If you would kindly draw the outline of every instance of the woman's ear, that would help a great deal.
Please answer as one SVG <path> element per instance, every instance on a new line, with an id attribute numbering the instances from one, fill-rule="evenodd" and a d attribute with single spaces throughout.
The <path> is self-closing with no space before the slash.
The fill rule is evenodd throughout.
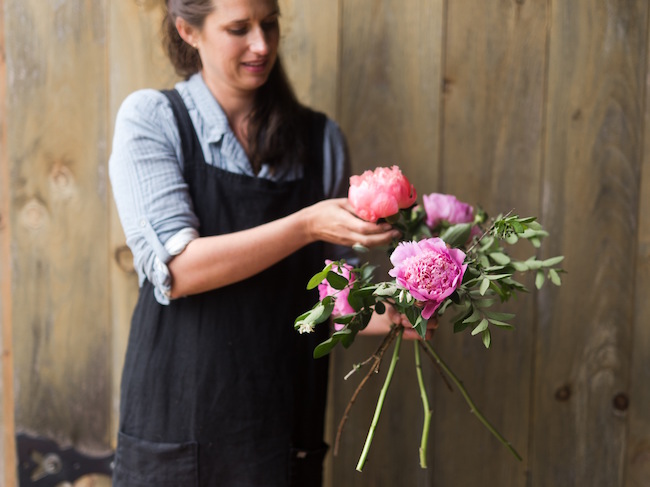
<path id="1" fill-rule="evenodd" d="M 194 48 L 198 48 L 199 32 L 195 27 L 191 25 L 182 18 L 181 17 L 177 17 L 175 24 L 177 30 L 181 38 L 188 44 Z"/>

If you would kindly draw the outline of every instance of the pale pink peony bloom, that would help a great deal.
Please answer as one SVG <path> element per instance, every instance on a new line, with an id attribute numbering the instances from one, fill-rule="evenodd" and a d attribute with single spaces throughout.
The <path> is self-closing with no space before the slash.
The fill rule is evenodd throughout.
<path id="1" fill-rule="evenodd" d="M 332 287 L 326 279 L 318 285 L 319 295 L 319 299 L 322 300 L 327 296 L 333 296 L 335 300 L 334 308 L 331 315 L 334 317 L 355 313 L 355 311 L 349 303 L 348 298 L 350 291 L 348 287 L 342 290 L 338 290 Z M 350 283 L 354 282 L 355 278 L 354 274 L 350 273 L 353 267 L 348 264 L 343 264 L 341 267 L 335 264 L 332 268 L 332 271 L 346 278 Z M 335 329 L 338 330 L 342 329 L 344 325 L 339 324 L 335 324 Z M 326 260 L 324 264 L 328 265 L 334 261 Z"/>
<path id="2" fill-rule="evenodd" d="M 400 209 L 408 208 L 413 205 L 417 197 L 415 188 L 401 172 L 397 165 L 390 168 L 379 167 L 373 171 L 367 170 L 363 174 L 351 177 L 348 199 L 356 215 L 369 222 L 375 222 L 379 219 L 389 217 L 398 213 Z"/>
<path id="3" fill-rule="evenodd" d="M 474 214 L 473 207 L 466 203 L 460 201 L 453 195 L 437 193 L 422 196 L 424 207 L 427 217 L 427 225 L 433 229 L 444 219 L 451 224 L 468 223 L 474 221 Z"/>
<path id="4" fill-rule="evenodd" d="M 452 294 L 461 284 L 467 264 L 463 264 L 465 255 L 461 250 L 448 248 L 443 240 L 437 237 L 414 242 L 401 242 L 389 258 L 394 266 L 388 273 L 395 278 L 398 286 L 407 290 L 417 300 L 423 303 L 422 317 L 426 319 L 430 318 L 444 300 Z"/>

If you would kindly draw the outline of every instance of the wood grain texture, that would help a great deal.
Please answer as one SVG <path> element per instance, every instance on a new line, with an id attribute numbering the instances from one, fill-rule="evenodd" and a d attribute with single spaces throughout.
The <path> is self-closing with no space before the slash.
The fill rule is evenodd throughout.
<path id="1" fill-rule="evenodd" d="M 297 97 L 301 102 L 334 118 L 337 116 L 336 110 L 338 71 L 340 0 L 330 0 L 326 2 L 308 2 L 293 0 L 279 0 L 281 12 L 281 28 L 282 36 L 280 50 L 283 64 L 296 92 Z"/>
<path id="2" fill-rule="evenodd" d="M 5 55 L 0 57 L 0 484 L 9 487 L 16 487 L 16 468 L 14 415 L 12 325 L 13 306 L 12 299 L 12 291 L 11 220 L 12 215 L 10 194 L 11 178 L 9 167 L 7 144 L 7 96 Z M 4 33 L 5 18 L 3 2 L 0 0 L 0 52 L 5 52 L 6 40 Z"/>
<path id="3" fill-rule="evenodd" d="M 439 121 L 440 93 L 442 76 L 443 0 L 410 0 L 406 1 L 388 0 L 348 0 L 343 2 L 342 16 L 339 115 L 343 129 L 348 136 L 354 171 L 396 164 L 421 187 L 434 187 L 438 182 Z"/>
<path id="4" fill-rule="evenodd" d="M 62 2 L 44 2 L 40 0 L 5 0 L 4 5 L 7 22 L 5 26 L 7 71 L 7 110 L 11 114 L 7 128 L 9 167 L 11 178 L 13 294 L 13 345 L 15 369 L 16 430 L 37 433 L 89 453 L 105 451 L 108 446 L 111 391 L 110 386 L 110 354 L 107 282 L 107 184 L 105 166 L 106 132 L 106 2 L 77 0 Z"/>
<path id="5" fill-rule="evenodd" d="M 492 216 L 512 210 L 519 215 L 539 215 L 539 181 L 542 157 L 547 4 L 544 0 L 521 2 L 506 1 L 486 2 L 461 0 L 448 3 L 445 57 L 444 137 L 441 164 L 441 192 L 455 194 L 461 200 L 480 205 Z M 455 335 L 445 320 L 433 344 L 442 356 L 464 382 L 471 396 L 490 422 L 511 442 L 525 460 L 519 463 L 473 416 L 457 391 L 451 394 L 437 380 L 434 407 L 433 463 L 432 485 L 484 485 L 489 478 L 489 485 L 524 486 L 526 478 L 531 376 L 535 327 L 535 294 L 508 303 L 507 310 L 516 313 L 514 332 L 492 329 L 492 347 L 486 351 L 479 336 L 472 337 L 469 330 Z M 534 256 L 535 250 L 525 242 L 509 251 L 520 257 Z M 461 458 L 449 462 L 450 452 L 462 452 Z"/>
<path id="6" fill-rule="evenodd" d="M 133 91 L 144 88 L 162 89 L 172 87 L 178 79 L 162 47 L 161 40 L 161 26 L 163 14 L 162 3 L 158 0 L 137 1 L 133 0 L 111 0 L 109 7 L 108 38 L 109 86 L 109 107 L 107 117 L 110 142 L 117 112 L 123 100 Z M 110 210 L 110 280 L 111 334 L 113 348 L 112 361 L 112 442 L 115 447 L 119 415 L 119 388 L 132 314 L 138 295 L 137 276 L 133 267 L 133 257 L 127 246 L 115 206 L 111 197 Z M 111 150 L 109 146 L 106 156 L 107 161 Z"/>
<path id="7" fill-rule="evenodd" d="M 629 397 L 632 343 L 641 337 L 633 337 L 636 238 L 639 213 L 639 180 L 643 150 L 644 94 L 648 4 L 644 1 L 578 1 L 571 2 L 553 1 L 551 10 L 548 87 L 542 217 L 555 237 L 544 254 L 564 254 L 566 274 L 562 290 L 548 289 L 540 294 L 540 321 L 537 339 L 534 409 L 531 421 L 532 448 L 531 475 L 532 485 L 623 486 L 626 438 L 628 426 L 627 412 L 616 407 L 623 395 Z"/>
<path id="8" fill-rule="evenodd" d="M 638 225 L 634 297 L 635 295 L 629 394 L 628 433 L 626 452 L 625 482 L 621 485 L 628 487 L 645 487 L 650 484 L 650 337 L 650 329 L 647 318 L 650 314 L 650 238 L 650 96 L 650 79 L 647 74 L 650 63 L 650 44 L 646 43 L 645 82 L 645 106 L 643 140 L 643 151 L 640 178 L 640 191 L 638 213 Z M 646 29 L 650 29 L 650 23 L 646 23 Z M 647 22 L 650 22 L 650 13 L 648 13 Z M 648 30 L 645 39 L 650 39 Z"/>
<path id="9" fill-rule="evenodd" d="M 438 181 L 439 130 L 442 69 L 443 25 L 443 2 L 427 0 L 398 1 L 394 0 L 343 0 L 341 23 L 341 49 L 338 117 L 349 142 L 354 172 L 359 173 L 364 169 L 398 164 L 409 178 L 421 188 L 435 189 Z M 381 370 L 367 385 L 354 405 L 343 435 L 339 456 L 333 462 L 334 485 L 361 486 L 427 485 L 428 470 L 419 469 L 418 452 L 423 416 L 415 374 L 412 343 L 404 343 L 394 380 L 387 398 L 365 469 L 361 475 L 355 471 L 383 379 L 388 368 L 388 359 Z M 335 427 L 360 378 L 358 374 L 347 381 L 342 380 L 354 363 L 362 361 L 372 353 L 381 340 L 377 338 L 360 338 L 350 350 L 335 352 L 332 378 Z M 385 263 L 385 256 L 377 254 L 372 257 L 377 263 Z"/>

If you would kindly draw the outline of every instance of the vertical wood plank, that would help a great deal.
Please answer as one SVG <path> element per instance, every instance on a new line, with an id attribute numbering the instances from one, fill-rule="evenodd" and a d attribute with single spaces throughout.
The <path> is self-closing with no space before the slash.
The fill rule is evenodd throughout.
<path id="1" fill-rule="evenodd" d="M 650 328 L 647 321 L 650 311 L 650 244 L 650 197 L 650 80 L 647 73 L 650 65 L 650 11 L 646 23 L 645 100 L 645 113 L 644 117 L 643 146 L 638 214 L 638 232 L 636 258 L 634 327 L 632 333 L 631 375 L 630 377 L 628 433 L 626 452 L 626 475 L 624 485 L 628 487 L 646 487 L 650 481 L 650 399 Z M 624 409 L 618 414 L 626 414 Z"/>
<path id="2" fill-rule="evenodd" d="M 108 448 L 110 407 L 110 354 L 107 282 L 107 183 L 105 162 L 106 146 L 106 2 L 82 0 L 59 2 L 35 0 L 5 0 L 5 17 L 11 20 L 5 25 L 8 93 L 7 108 L 10 115 L 6 128 L 11 185 L 9 197 L 15 223 L 12 227 L 13 303 L 13 346 L 14 352 L 16 429 L 45 436 L 88 453 L 104 452 Z"/>
<path id="3" fill-rule="evenodd" d="M 14 417 L 12 322 L 12 284 L 11 229 L 10 176 L 7 145 L 7 110 L 6 69 L 5 56 L 0 56 L 0 63 L 0 483 L 7 487 L 16 487 L 16 467 Z M 0 0 L 0 52 L 6 52 L 4 3 Z"/>
<path id="4" fill-rule="evenodd" d="M 547 5 L 546 0 L 479 2 L 468 0 L 448 1 L 442 168 L 442 192 L 454 194 L 461 200 L 480 205 L 492 216 L 511 210 L 520 215 L 537 215 L 539 196 L 538 182 L 542 157 Z M 463 381 L 478 407 L 524 458 L 524 462 L 517 461 L 469 412 L 459 393 L 450 394 L 438 380 L 434 408 L 433 485 L 483 485 L 488 478 L 490 485 L 509 486 L 525 486 L 533 342 L 535 330 L 534 295 L 524 295 L 520 300 L 509 302 L 506 308 L 516 314 L 514 331 L 493 330 L 491 350 L 486 350 L 479 337 L 472 337 L 468 330 L 460 334 L 453 334 L 450 323 L 444 321 L 434 342 L 442 356 Z M 511 251 L 520 257 L 533 255 L 535 250 L 524 245 Z M 462 456 L 450 461 L 450 452 L 462 452 Z"/>
<path id="5" fill-rule="evenodd" d="M 312 108 L 323 112 L 337 121 L 339 42 L 340 1 L 316 2 L 304 2 L 293 0 L 279 0 L 281 15 L 281 38 L 280 53 L 283 64 L 297 96 L 302 103 Z M 336 379 L 332 372 L 333 362 L 330 368 L 331 377 L 326 418 L 325 441 L 332 445 L 335 416 L 332 396 Z M 328 487 L 334 485 L 335 480 L 332 476 L 333 458 L 331 452 L 325 457 L 323 483 Z"/>
<path id="6" fill-rule="evenodd" d="M 438 183 L 440 136 L 439 128 L 442 68 L 443 26 L 443 0 L 355 0 L 343 1 L 341 27 L 340 87 L 338 105 L 339 119 L 349 141 L 354 173 L 379 166 L 399 165 L 407 176 L 420 188 L 435 189 Z M 335 485 L 357 486 L 378 485 L 426 485 L 429 473 L 418 466 L 418 450 L 423 417 L 413 362 L 412 343 L 404 343 L 393 383 L 389 392 L 365 469 L 361 475 L 355 471 L 383 379 L 388 368 L 390 352 L 380 374 L 372 378 L 354 405 L 344 431 L 339 455 L 333 462 Z M 358 373 L 347 381 L 341 380 L 352 366 L 370 356 L 381 340 L 360 337 L 351 349 L 334 353 L 333 379 L 334 428 L 338 424 L 345 407 L 362 375 Z"/>
<path id="7" fill-rule="evenodd" d="M 540 294 L 540 322 L 537 345 L 536 384 L 532 422 L 533 445 L 531 475 L 532 485 L 582 485 L 610 487 L 623 485 L 627 423 L 626 412 L 620 409 L 621 394 L 629 396 L 634 305 L 636 235 L 639 212 L 639 180 L 643 149 L 644 95 L 648 5 L 645 1 L 606 0 L 601 2 L 579 0 L 571 2 L 553 1 L 550 28 L 547 128 L 543 182 L 543 217 L 555 238 L 545 252 L 552 254 L 564 254 L 567 273 L 562 290 L 548 289 Z"/>
<path id="8" fill-rule="evenodd" d="M 162 1 L 111 0 L 109 7 L 109 42 L 108 46 L 109 72 L 109 103 L 107 120 L 111 142 L 116 115 L 120 105 L 129 93 L 142 88 L 162 89 L 172 87 L 178 78 L 164 52 L 161 42 L 161 26 L 163 15 Z M 119 388 L 132 314 L 138 295 L 137 276 L 133 267 L 133 257 L 125 242 L 125 238 L 111 195 L 110 214 L 110 272 L 112 336 L 113 351 L 112 358 L 112 443 L 115 447 L 119 416 Z M 110 154 L 109 145 L 106 161 Z"/>
<path id="9" fill-rule="evenodd" d="M 281 12 L 281 29 L 282 35 L 280 51 L 284 66 L 300 101 L 308 106 L 325 113 L 331 117 L 336 118 L 336 110 L 339 48 L 338 43 L 339 17 L 339 1 L 331 0 L 325 3 L 302 2 L 294 0 L 279 0 Z"/>

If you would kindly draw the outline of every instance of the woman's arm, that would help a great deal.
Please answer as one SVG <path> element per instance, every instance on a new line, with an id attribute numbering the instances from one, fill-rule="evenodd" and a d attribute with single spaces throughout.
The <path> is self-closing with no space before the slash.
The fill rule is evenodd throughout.
<path id="1" fill-rule="evenodd" d="M 397 235 L 390 225 L 365 222 L 352 214 L 345 198 L 322 201 L 281 219 L 251 229 L 224 235 L 199 238 L 190 242 L 183 252 L 167 263 L 173 279 L 171 298 L 203 292 L 237 282 L 261 272 L 306 245 L 319 240 L 335 244 L 350 246 L 359 243 L 368 247 L 386 244 Z"/>

